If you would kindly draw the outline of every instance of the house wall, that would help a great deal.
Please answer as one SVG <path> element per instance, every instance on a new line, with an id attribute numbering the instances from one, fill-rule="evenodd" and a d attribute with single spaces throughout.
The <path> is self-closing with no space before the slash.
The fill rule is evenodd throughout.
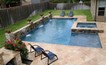
<path id="1" fill-rule="evenodd" d="M 98 0 L 98 4 L 97 7 L 98 5 L 97 10 L 97 12 L 96 16 L 97 14 L 96 20 L 100 22 L 106 22 L 106 6 L 105 9 L 105 15 L 103 16 L 98 16 L 98 14 L 99 2 L 101 0 Z"/>
<path id="2" fill-rule="evenodd" d="M 98 22 L 106 22 L 106 16 L 97 16 L 96 19 Z"/>
<path id="3" fill-rule="evenodd" d="M 103 16 L 98 16 L 98 12 L 99 2 L 101 0 L 97 0 L 97 9 L 96 6 L 96 0 L 91 0 L 91 11 L 94 21 L 95 19 L 96 18 L 96 21 L 102 22 L 106 22 L 106 7 L 105 10 L 105 15 Z M 96 15 L 96 17 L 94 16 Z M 96 9 L 96 10 L 95 11 L 95 9 Z M 95 13 L 96 11 L 96 14 Z"/>
<path id="4" fill-rule="evenodd" d="M 93 19 L 94 19 L 95 15 L 95 11 L 96 5 L 95 7 L 96 4 L 96 0 L 91 0 L 91 11 Z"/>

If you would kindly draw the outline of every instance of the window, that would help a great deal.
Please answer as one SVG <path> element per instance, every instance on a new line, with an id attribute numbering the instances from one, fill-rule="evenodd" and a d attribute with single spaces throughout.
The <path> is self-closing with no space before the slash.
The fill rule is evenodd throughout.
<path id="1" fill-rule="evenodd" d="M 98 16 L 104 16 L 105 14 L 105 7 L 99 7 L 98 10 Z"/>
<path id="2" fill-rule="evenodd" d="M 99 0 L 99 7 L 106 7 L 106 0 Z"/>

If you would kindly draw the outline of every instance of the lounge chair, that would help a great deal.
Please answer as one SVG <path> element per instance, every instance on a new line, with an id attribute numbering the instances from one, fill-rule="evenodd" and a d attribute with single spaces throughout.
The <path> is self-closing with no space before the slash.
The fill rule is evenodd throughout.
<path id="1" fill-rule="evenodd" d="M 48 50 L 46 50 L 42 52 L 41 56 L 41 60 L 47 57 L 48 59 L 47 65 L 49 65 L 57 60 L 58 60 L 58 59 L 57 55 Z M 43 56 L 44 54 L 44 58 Z"/>
<path id="2" fill-rule="evenodd" d="M 29 44 L 30 46 L 30 53 L 31 51 L 31 47 L 35 52 L 35 57 L 36 57 L 42 54 L 42 51 L 45 50 L 41 47 L 37 45 L 33 45 Z"/>
<path id="3" fill-rule="evenodd" d="M 73 11 L 69 11 L 71 12 L 67 15 L 70 17 L 73 17 L 74 16 Z"/>
<path id="4" fill-rule="evenodd" d="M 65 15 L 65 11 L 62 11 L 60 15 L 60 16 L 64 17 Z"/>
<path id="5" fill-rule="evenodd" d="M 10 63 L 7 63 L 9 64 L 5 64 L 8 65 L 14 65 Z"/>

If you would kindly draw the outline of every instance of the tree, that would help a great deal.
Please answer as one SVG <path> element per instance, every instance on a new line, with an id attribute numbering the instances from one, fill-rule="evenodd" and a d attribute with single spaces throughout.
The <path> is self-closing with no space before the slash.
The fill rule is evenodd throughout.
<path id="1" fill-rule="evenodd" d="M 21 4 L 21 0 L 0 0 L 0 5 L 3 6 L 10 7 L 13 6 L 11 7 L 16 6 Z M 22 0 L 25 1 L 27 0 Z"/>
<path id="2" fill-rule="evenodd" d="M 4 0 L 0 0 L 0 7 L 2 8 L 7 7 L 5 5 L 5 1 Z"/>
<path id="3" fill-rule="evenodd" d="M 78 3 L 80 0 L 50 0 L 50 2 L 55 3 Z M 82 0 L 82 1 L 86 2 L 90 2 L 90 0 Z"/>
<path id="4" fill-rule="evenodd" d="M 17 3 L 21 1 L 19 0 L 4 0 L 6 4 L 13 3 Z"/>

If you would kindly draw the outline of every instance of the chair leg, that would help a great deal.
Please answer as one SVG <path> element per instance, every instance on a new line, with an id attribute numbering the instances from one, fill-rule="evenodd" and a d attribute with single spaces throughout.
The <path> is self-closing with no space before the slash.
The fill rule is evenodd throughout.
<path id="1" fill-rule="evenodd" d="M 38 57 L 36 55 L 36 51 L 35 53 L 35 57 Z"/>
<path id="2" fill-rule="evenodd" d="M 49 63 L 47 64 L 49 65 L 59 59 L 58 58 L 56 55 L 56 59 Z"/>
<path id="3" fill-rule="evenodd" d="M 50 65 L 49 62 L 49 58 L 48 61 L 48 65 Z"/>
<path id="4" fill-rule="evenodd" d="M 41 56 L 41 60 L 45 58 L 47 57 L 42 57 L 42 53 Z"/>
<path id="5" fill-rule="evenodd" d="M 30 53 L 31 51 L 31 45 L 30 47 Z"/>
<path id="6" fill-rule="evenodd" d="M 42 53 L 41 55 L 41 61 L 42 59 Z"/>
<path id="7" fill-rule="evenodd" d="M 36 57 L 40 55 L 42 55 L 42 53 L 39 53 L 35 52 L 35 57 Z"/>
<path id="8" fill-rule="evenodd" d="M 30 47 L 30 53 L 35 52 L 31 50 L 33 48 Z"/>

